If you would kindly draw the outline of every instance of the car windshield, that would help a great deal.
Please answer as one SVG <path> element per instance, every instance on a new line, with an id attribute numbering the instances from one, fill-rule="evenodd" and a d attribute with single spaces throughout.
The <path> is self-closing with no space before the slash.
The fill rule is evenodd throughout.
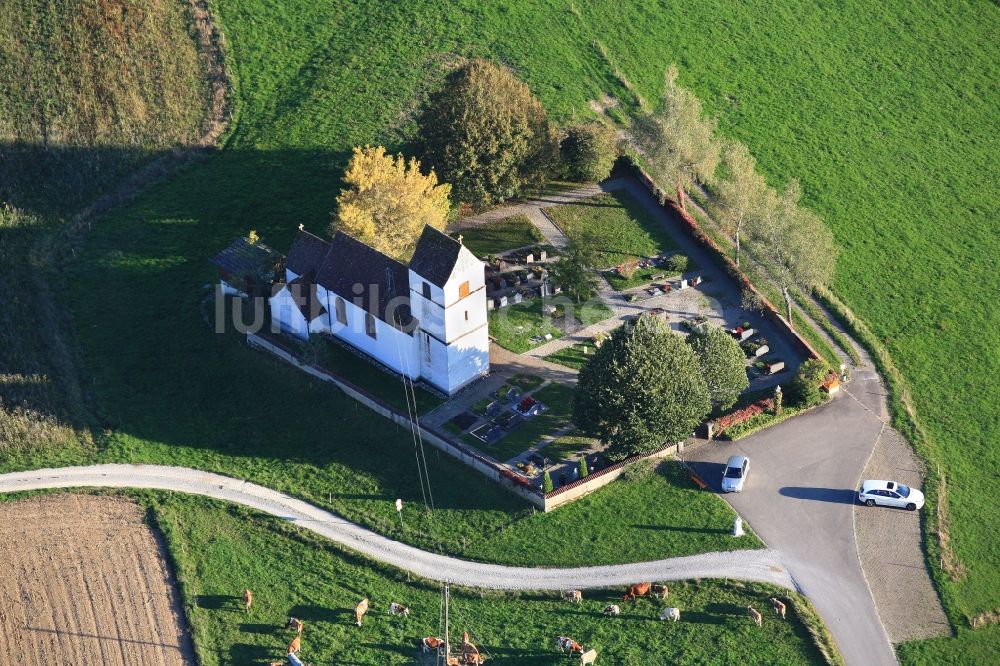
<path id="1" fill-rule="evenodd" d="M 742 469 L 739 467 L 729 467 L 726 469 L 725 476 L 727 478 L 742 478 Z"/>
<path id="2" fill-rule="evenodd" d="M 901 497 L 906 498 L 910 495 L 910 489 L 906 486 L 902 484 L 897 484 L 895 490 Z"/>

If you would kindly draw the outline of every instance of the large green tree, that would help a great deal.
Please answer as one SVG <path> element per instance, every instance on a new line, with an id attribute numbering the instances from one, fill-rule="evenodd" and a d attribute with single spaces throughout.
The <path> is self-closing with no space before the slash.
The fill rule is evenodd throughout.
<path id="1" fill-rule="evenodd" d="M 566 134 L 560 145 L 563 168 L 568 179 L 579 182 L 595 182 L 603 180 L 609 176 L 618 153 L 615 129 L 597 122 L 570 126 L 566 130 Z"/>
<path id="2" fill-rule="evenodd" d="M 641 316 L 633 323 L 628 323 L 617 329 L 580 372 L 573 407 L 574 421 L 581 430 L 608 443 L 608 454 L 613 460 L 652 451 L 666 443 L 679 441 L 687 437 L 711 410 L 710 394 L 694 351 L 682 338 L 671 332 L 665 323 L 652 316 Z"/>
<path id="3" fill-rule="evenodd" d="M 449 75 L 442 89 L 433 96 L 418 122 L 425 162 L 435 169 L 441 180 L 453 184 L 453 194 L 456 199 L 481 207 L 518 195 L 526 184 L 543 183 L 558 160 L 558 138 L 542 106 L 524 83 L 518 80 L 510 69 L 484 60 L 473 60 Z"/>
<path id="4" fill-rule="evenodd" d="M 736 340 L 722 328 L 713 326 L 702 332 L 691 333 L 688 337 L 688 342 L 696 354 L 713 403 L 725 409 L 732 406 L 741 392 L 747 389 L 749 385 L 746 369 L 745 355 Z"/>

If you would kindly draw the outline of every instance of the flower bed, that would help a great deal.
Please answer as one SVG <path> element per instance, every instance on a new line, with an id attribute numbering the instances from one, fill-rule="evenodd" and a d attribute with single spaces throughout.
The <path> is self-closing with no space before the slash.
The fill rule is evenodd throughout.
<path id="1" fill-rule="evenodd" d="M 722 416 L 712 422 L 713 432 L 716 436 L 720 435 L 731 428 L 745 422 L 758 415 L 774 409 L 774 402 L 773 398 L 765 398 L 757 401 L 743 408 Z"/>

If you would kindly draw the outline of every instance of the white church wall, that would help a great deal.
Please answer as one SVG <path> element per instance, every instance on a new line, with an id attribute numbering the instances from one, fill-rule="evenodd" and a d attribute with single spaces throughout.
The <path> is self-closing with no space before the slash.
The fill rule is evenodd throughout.
<path id="1" fill-rule="evenodd" d="M 317 284 L 317 295 L 328 312 L 323 316 L 324 325 L 331 334 L 363 352 L 394 371 L 414 379 L 419 378 L 420 364 L 416 357 L 414 337 L 390 325 L 378 318 L 374 319 L 375 337 L 368 335 L 366 325 L 367 311 L 344 298 L 344 312 L 348 323 L 344 324 L 337 319 L 336 300 L 338 296 Z"/>
<path id="2" fill-rule="evenodd" d="M 302 340 L 307 340 L 309 336 L 309 324 L 299 309 L 286 285 L 276 294 L 269 299 L 272 320 L 279 323 L 281 330 Z"/>

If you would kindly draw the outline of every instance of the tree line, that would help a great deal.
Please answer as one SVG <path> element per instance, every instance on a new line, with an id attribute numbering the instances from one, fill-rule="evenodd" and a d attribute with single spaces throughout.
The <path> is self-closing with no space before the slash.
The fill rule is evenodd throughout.
<path id="1" fill-rule="evenodd" d="M 801 205 L 801 186 L 792 178 L 781 191 L 771 187 L 757 170 L 755 161 L 746 145 L 738 141 L 721 139 L 717 134 L 717 122 L 705 114 L 700 101 L 694 94 L 677 83 L 678 69 L 672 66 L 667 70 L 661 106 L 654 111 L 640 115 L 634 122 L 631 134 L 636 148 L 654 180 L 675 190 L 678 202 L 683 209 L 687 208 L 687 192 L 700 185 L 710 186 L 714 194 L 708 211 L 735 243 L 735 260 L 738 267 L 741 263 L 744 243 L 778 286 L 784 299 L 787 322 L 792 325 L 790 288 L 797 287 L 805 289 L 828 285 L 833 276 L 837 253 L 831 231 L 816 214 Z"/>

